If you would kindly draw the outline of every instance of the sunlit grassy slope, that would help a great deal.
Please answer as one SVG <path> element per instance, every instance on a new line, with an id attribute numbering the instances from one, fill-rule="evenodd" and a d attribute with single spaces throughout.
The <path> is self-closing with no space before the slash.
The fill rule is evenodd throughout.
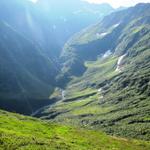
<path id="1" fill-rule="evenodd" d="M 139 150 L 149 150 L 150 148 L 150 143 L 148 142 L 139 141 L 135 140 L 130 140 L 119 138 L 108 136 L 105 134 L 101 132 L 97 131 L 86 130 L 84 129 L 74 128 L 67 126 L 49 123 L 33 118 L 10 113 L 2 111 L 0 111 L 0 150 L 57 150 L 55 149 L 62 150 L 134 150 L 132 149 Z"/>

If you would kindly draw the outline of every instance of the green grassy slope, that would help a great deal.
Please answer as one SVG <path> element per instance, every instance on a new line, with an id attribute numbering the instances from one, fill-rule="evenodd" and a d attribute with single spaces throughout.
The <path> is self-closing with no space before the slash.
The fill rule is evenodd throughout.
<path id="1" fill-rule="evenodd" d="M 135 140 L 130 140 L 114 137 L 108 136 L 105 134 L 101 132 L 82 129 L 69 127 L 67 126 L 59 125 L 46 122 L 33 118 L 10 113 L 2 111 L 0 111 L 0 149 L 3 150 L 54 150 L 58 149 L 65 150 L 88 150 L 86 149 L 93 150 L 113 150 L 111 149 L 120 150 L 134 150 L 132 149 L 141 150 L 149 150 L 150 148 L 150 143 L 148 142 L 139 141 Z"/>

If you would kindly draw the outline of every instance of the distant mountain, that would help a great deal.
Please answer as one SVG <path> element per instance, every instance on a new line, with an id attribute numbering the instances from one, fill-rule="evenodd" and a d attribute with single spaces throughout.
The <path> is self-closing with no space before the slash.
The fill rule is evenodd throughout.
<path id="1" fill-rule="evenodd" d="M 114 11 L 116 11 L 108 4 L 90 4 L 90 3 L 79 0 L 60 0 L 62 1 L 54 0 L 39 0 L 36 5 L 37 9 L 38 7 L 38 12 L 40 12 L 48 21 L 52 23 L 52 27 L 54 30 L 55 35 L 57 38 L 57 42 L 58 40 L 62 47 L 64 44 L 68 39 L 71 36 L 82 29 L 90 25 L 95 23 L 100 20 L 105 16 L 109 14 Z"/>
<path id="2" fill-rule="evenodd" d="M 7 0 L 3 0 L 0 2 L 1 12 L 1 18 L 5 18 L 3 19 L 12 26 L 16 28 L 20 32 L 21 32 L 30 39 L 33 40 L 41 46 L 46 52 L 49 56 L 58 57 L 65 43 L 73 34 L 90 25 L 93 24 L 99 20 L 104 16 L 114 11 L 114 10 L 110 5 L 106 4 L 96 5 L 90 4 L 86 2 L 71 0 L 72 1 L 67 0 L 63 0 L 59 1 L 55 0 L 40 0 L 35 4 L 30 1 L 26 0 L 17 0 L 11 1 Z"/>

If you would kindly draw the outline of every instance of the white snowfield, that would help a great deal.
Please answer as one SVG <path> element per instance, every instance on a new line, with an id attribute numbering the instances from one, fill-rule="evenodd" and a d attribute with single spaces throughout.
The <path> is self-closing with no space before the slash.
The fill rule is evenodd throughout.
<path id="1" fill-rule="evenodd" d="M 105 32 L 101 33 L 96 33 L 97 38 L 100 38 L 105 36 L 110 33 L 108 32 Z M 113 29 L 119 26 L 120 24 L 119 22 L 117 25 L 116 23 L 113 27 Z"/>
<path id="2" fill-rule="evenodd" d="M 105 55 L 102 56 L 102 58 L 107 58 L 108 57 L 112 54 L 111 50 L 107 50 L 109 51 L 105 51 L 107 52 L 103 54 Z"/>
<path id="3" fill-rule="evenodd" d="M 64 90 L 62 90 L 62 100 L 66 99 L 65 98 L 66 91 Z"/>
<path id="4" fill-rule="evenodd" d="M 102 93 L 102 88 L 98 89 L 99 94 L 101 91 Z"/>
<path id="5" fill-rule="evenodd" d="M 117 25 L 116 23 L 113 27 L 115 28 L 119 26 L 120 24 L 119 22 Z"/>
<path id="6" fill-rule="evenodd" d="M 101 101 L 104 97 L 102 94 L 102 88 L 101 88 L 99 89 L 98 90 L 99 95 L 100 94 L 99 98 Z"/>
<path id="7" fill-rule="evenodd" d="M 125 55 L 120 56 L 118 60 L 117 65 L 116 71 L 118 72 L 122 72 L 122 62 L 124 58 L 125 58 L 127 54 L 123 54 Z"/>
<path id="8" fill-rule="evenodd" d="M 108 34 L 110 33 L 105 32 L 103 33 L 98 33 L 96 34 L 97 38 L 103 37 L 107 35 Z"/>

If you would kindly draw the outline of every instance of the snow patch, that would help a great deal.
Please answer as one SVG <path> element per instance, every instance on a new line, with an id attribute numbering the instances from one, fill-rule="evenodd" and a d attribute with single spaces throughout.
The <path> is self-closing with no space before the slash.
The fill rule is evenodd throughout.
<path id="1" fill-rule="evenodd" d="M 119 26 L 120 24 L 119 22 L 117 25 L 116 23 L 113 27 L 115 28 Z"/>
<path id="2" fill-rule="evenodd" d="M 66 91 L 64 90 L 62 90 L 62 99 L 64 100 L 65 99 Z"/>
<path id="3" fill-rule="evenodd" d="M 102 57 L 102 58 L 106 58 L 110 56 L 112 54 L 111 50 L 110 50 L 106 51 L 106 52 Z"/>
<path id="4" fill-rule="evenodd" d="M 127 54 L 123 54 L 125 55 L 120 56 L 118 60 L 117 65 L 116 71 L 119 72 L 123 71 L 122 70 L 122 62 L 124 58 L 125 58 Z"/>
<path id="5" fill-rule="evenodd" d="M 107 32 L 106 32 L 104 33 L 99 34 L 102 36 L 104 36 L 108 34 Z"/>
<path id="6" fill-rule="evenodd" d="M 109 33 L 105 32 L 103 33 L 98 33 L 96 34 L 97 38 L 99 38 L 107 35 Z"/>
<path id="7" fill-rule="evenodd" d="M 102 88 L 98 89 L 98 92 L 101 92 L 102 90 Z"/>
<path id="8" fill-rule="evenodd" d="M 103 91 L 101 87 L 99 90 L 98 88 L 98 92 L 100 96 L 99 97 L 100 101 L 101 100 L 105 97 L 102 95 L 102 91 Z"/>

